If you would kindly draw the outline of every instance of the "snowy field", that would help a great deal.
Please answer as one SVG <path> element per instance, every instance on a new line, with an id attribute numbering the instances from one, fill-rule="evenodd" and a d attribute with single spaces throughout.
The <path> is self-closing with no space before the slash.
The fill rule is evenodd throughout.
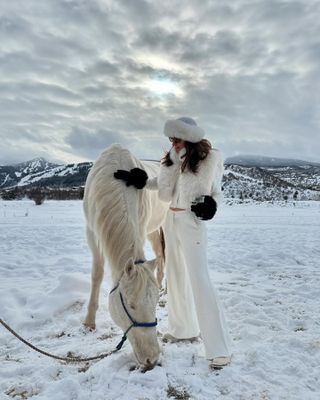
<path id="1" fill-rule="evenodd" d="M 294 205 L 245 205 L 223 206 L 214 220 L 208 223 L 210 273 L 226 312 L 233 344 L 233 357 L 231 365 L 218 372 L 209 371 L 201 343 L 162 344 L 161 366 L 145 373 L 133 368 L 134 360 L 130 344 L 126 343 L 121 351 L 101 361 L 78 365 L 66 365 L 34 352 L 16 339 L 0 326 L 0 399 L 95 400 L 200 399 L 252 400 L 283 399 L 316 400 L 320 399 L 320 211 L 320 203 L 308 202 Z M 90 287 L 91 257 L 85 241 L 84 220 L 81 201 L 48 201 L 37 207 L 30 201 L 0 202 L 0 317 L 20 333 L 42 349 L 61 355 L 71 352 L 76 355 L 91 356 L 114 349 L 122 334 L 107 314 L 107 294 L 110 287 L 109 274 L 106 270 L 97 318 L 97 331 L 88 333 L 82 328 Z M 158 309 L 159 331 L 166 331 L 166 297 L 162 294 Z M 146 250 L 149 259 L 154 257 L 148 244 Z"/>

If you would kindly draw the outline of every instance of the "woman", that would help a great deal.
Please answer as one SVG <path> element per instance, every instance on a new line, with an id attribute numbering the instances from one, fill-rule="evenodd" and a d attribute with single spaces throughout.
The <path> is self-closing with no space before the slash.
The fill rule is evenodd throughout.
<path id="1" fill-rule="evenodd" d="M 168 297 L 168 320 L 169 330 L 165 337 L 172 340 L 181 339 L 190 339 L 201 335 L 204 344 L 205 352 L 211 368 L 221 368 L 230 363 L 229 338 L 223 313 L 215 290 L 210 281 L 207 263 L 207 231 L 204 221 L 214 217 L 221 194 L 221 183 L 223 172 L 223 163 L 220 153 L 211 147 L 211 143 L 204 139 L 204 132 L 192 118 L 183 117 L 175 120 L 167 121 L 164 128 L 164 133 L 172 143 L 172 147 L 161 162 L 159 176 L 153 179 L 149 179 L 144 171 L 137 168 L 127 171 L 118 170 L 115 174 L 116 178 L 125 180 L 128 185 L 133 185 L 140 189 L 144 187 L 151 190 L 158 190 L 160 199 L 171 203 L 166 219 L 164 230 L 166 245 L 166 265 Z"/>

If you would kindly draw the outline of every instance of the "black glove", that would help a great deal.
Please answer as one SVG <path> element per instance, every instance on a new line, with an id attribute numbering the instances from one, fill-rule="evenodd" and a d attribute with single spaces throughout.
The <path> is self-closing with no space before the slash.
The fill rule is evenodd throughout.
<path id="1" fill-rule="evenodd" d="M 138 189 L 143 189 L 146 184 L 148 177 L 147 173 L 142 169 L 138 168 L 134 168 L 129 171 L 123 170 L 118 170 L 114 173 L 114 177 L 121 180 L 125 181 L 127 186 L 133 185 L 134 186 Z"/>
<path id="2" fill-rule="evenodd" d="M 217 209 L 217 205 L 216 202 L 211 196 L 205 195 L 204 198 L 204 202 L 194 202 L 192 206 L 191 207 L 191 211 L 195 213 L 197 217 L 203 220 L 209 220 L 213 218 L 215 214 Z"/>

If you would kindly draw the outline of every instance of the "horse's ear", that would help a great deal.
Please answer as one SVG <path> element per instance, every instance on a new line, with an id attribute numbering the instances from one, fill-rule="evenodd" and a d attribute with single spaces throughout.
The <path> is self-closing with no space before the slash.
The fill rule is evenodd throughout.
<path id="1" fill-rule="evenodd" d="M 129 279 L 133 278 L 136 274 L 137 273 L 135 264 L 134 264 L 132 260 L 130 260 L 125 267 L 125 273 Z"/>
<path id="2" fill-rule="evenodd" d="M 154 272 L 157 265 L 157 258 L 154 259 L 149 261 L 144 262 L 146 263 L 151 270 L 153 272 Z"/>

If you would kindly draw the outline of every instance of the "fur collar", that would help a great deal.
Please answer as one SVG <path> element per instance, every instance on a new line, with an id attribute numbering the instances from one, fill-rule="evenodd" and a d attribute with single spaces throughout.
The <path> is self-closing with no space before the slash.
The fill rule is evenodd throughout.
<path id="1" fill-rule="evenodd" d="M 169 202 L 175 196 L 179 195 L 179 207 L 184 208 L 190 208 L 192 202 L 198 197 L 202 195 L 210 195 L 219 203 L 221 195 L 221 183 L 223 172 L 223 163 L 221 155 L 218 150 L 211 150 L 205 160 L 200 161 L 197 174 L 187 170 L 181 172 L 180 168 L 181 164 L 179 162 L 168 167 L 162 164 L 160 167 L 160 171 L 158 179 L 159 196 L 161 200 Z"/>

